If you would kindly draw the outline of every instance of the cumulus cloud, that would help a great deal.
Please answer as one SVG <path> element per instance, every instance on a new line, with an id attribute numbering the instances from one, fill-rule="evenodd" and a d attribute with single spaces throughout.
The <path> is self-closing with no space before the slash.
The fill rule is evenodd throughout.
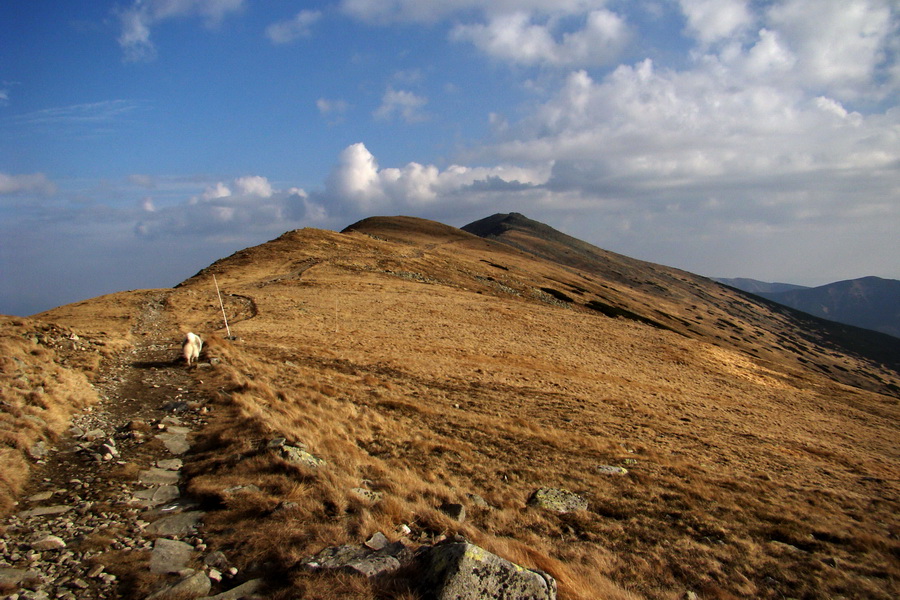
<path id="1" fill-rule="evenodd" d="M 320 19 L 322 15 L 321 11 L 309 10 L 302 10 L 290 20 L 280 22 L 272 24 L 266 29 L 266 35 L 272 43 L 279 44 L 286 44 L 294 41 L 302 37 L 309 37 L 312 32 L 312 26 Z"/>
<path id="2" fill-rule="evenodd" d="M 141 201 L 141 211 L 133 228 L 134 234 L 144 238 L 163 238 L 189 233 L 197 238 L 242 240 L 258 242 L 261 235 L 277 234 L 300 224 L 307 225 L 321 224 L 327 215 L 322 207 L 312 202 L 304 190 L 294 187 L 284 190 L 275 189 L 265 176 L 252 175 L 237 178 L 229 183 L 219 182 L 207 185 L 201 193 L 190 197 L 184 201 L 156 208 L 151 196 Z"/>
<path id="3" fill-rule="evenodd" d="M 785 39 L 788 46 L 797 58 L 798 68 L 794 73 L 807 87 L 828 91 L 842 99 L 853 99 L 871 93 L 873 81 L 880 77 L 891 78 L 886 84 L 895 91 L 900 83 L 895 72 L 885 71 L 890 42 L 900 36 L 900 16 L 897 5 L 889 0 L 788 0 L 771 6 L 766 13 L 767 23 Z"/>
<path id="4" fill-rule="evenodd" d="M 375 156 L 361 143 L 356 143 L 344 149 L 339 155 L 337 164 L 328 177 L 324 193 L 320 194 L 322 201 L 334 203 L 347 212 L 367 216 L 377 211 L 432 207 L 440 202 L 448 204 L 469 192 L 481 192 L 513 189 L 518 190 L 534 188 L 546 182 L 550 172 L 550 164 L 529 168 L 503 165 L 491 167 L 471 167 L 452 165 L 443 170 L 434 165 L 427 165 L 411 162 L 402 167 L 380 168 Z"/>
<path id="5" fill-rule="evenodd" d="M 240 194 L 248 196 L 253 196 L 261 198 L 270 198 L 273 194 L 273 190 L 266 177 L 258 176 L 247 176 L 235 179 L 235 186 Z"/>
<path id="6" fill-rule="evenodd" d="M 169 19 L 199 16 L 205 19 L 207 26 L 216 26 L 227 14 L 240 10 L 243 6 L 243 0 L 135 0 L 131 6 L 117 11 L 121 29 L 118 40 L 127 61 L 136 62 L 153 60 L 156 56 L 156 49 L 151 39 L 151 27 Z"/>
<path id="7" fill-rule="evenodd" d="M 900 207 L 889 200 L 900 187 L 900 114 L 896 109 L 866 115 L 854 110 L 833 96 L 804 94 L 798 87 L 773 86 L 765 77 L 746 78 L 746 70 L 723 68 L 721 57 L 710 55 L 688 70 L 660 69 L 649 59 L 632 66 L 620 66 L 607 76 L 594 78 L 584 70 L 571 73 L 559 90 L 526 117 L 498 132 L 498 143 L 480 154 L 482 160 L 491 158 L 527 164 L 554 161 L 542 206 L 556 206 L 560 211 L 601 210 L 620 226 L 622 239 L 654 234 L 657 241 L 668 231 L 673 239 L 729 231 L 740 236 L 765 235 L 790 231 L 799 236 L 802 231 L 830 223 L 863 223 L 874 229 L 888 221 L 900 227 Z M 731 61 L 751 61 L 755 45 Z M 769 69 L 781 69 L 778 61 L 770 61 Z"/>
<path id="8" fill-rule="evenodd" d="M 26 174 L 8 174 L 0 172 L 0 195 L 8 195 L 24 193 L 34 193 L 47 196 L 55 194 L 57 190 L 57 186 L 42 173 Z"/>
<path id="9" fill-rule="evenodd" d="M 428 120 L 423 108 L 428 102 L 426 98 L 406 90 L 396 90 L 389 87 L 383 96 L 381 105 L 372 113 L 375 118 L 383 120 L 390 120 L 398 117 L 407 123 L 413 123 Z"/>
<path id="10" fill-rule="evenodd" d="M 457 41 L 469 41 L 488 55 L 495 58 L 524 65 L 599 65 L 608 63 L 617 57 L 629 38 L 630 34 L 623 18 L 612 12 L 604 9 L 592 11 L 586 14 L 583 28 L 559 33 L 560 22 L 552 19 L 536 20 L 534 15 L 524 12 L 515 12 L 493 16 L 487 23 L 458 25 L 451 31 L 451 38 Z"/>
<path id="11" fill-rule="evenodd" d="M 687 20 L 687 28 L 689 33 L 704 44 L 710 44 L 728 38 L 743 28 L 750 26 L 754 20 L 746 0 L 680 0 L 680 6 Z"/>

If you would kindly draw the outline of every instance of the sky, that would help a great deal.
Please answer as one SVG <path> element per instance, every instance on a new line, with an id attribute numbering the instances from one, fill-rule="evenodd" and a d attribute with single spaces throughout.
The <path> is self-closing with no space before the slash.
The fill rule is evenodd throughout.
<path id="1" fill-rule="evenodd" d="M 900 4 L 891 0 L 329 0 L 314 2 L 279 0 L 5 0 L 0 3 L 0 313 L 22 316 L 115 291 L 173 286 L 218 259 L 304 226 L 338 231 L 369 215 L 411 215 L 460 226 L 495 213 L 519 212 L 607 250 L 705 275 L 816 285 L 871 275 L 900 280 Z"/>

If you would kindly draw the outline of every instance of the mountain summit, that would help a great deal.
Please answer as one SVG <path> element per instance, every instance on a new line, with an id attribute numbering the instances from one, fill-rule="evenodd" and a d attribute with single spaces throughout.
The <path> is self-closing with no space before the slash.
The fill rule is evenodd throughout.
<path id="1" fill-rule="evenodd" d="M 372 217 L 340 232 L 302 228 L 217 261 L 174 288 L 122 292 L 55 309 L 29 319 L 1 320 L 0 507 L 9 515 L 0 549 L 3 587 L 25 595 L 138 598 L 169 594 L 376 599 L 436 597 L 449 576 L 448 560 L 493 578 L 519 573 L 545 597 L 566 600 L 667 600 L 672 598 L 895 597 L 900 456 L 900 383 L 896 342 L 890 336 L 824 321 L 687 272 L 603 251 L 519 215 L 499 215 L 463 230 L 412 217 Z M 197 367 L 179 361 L 181 341 L 189 330 L 205 340 Z"/>

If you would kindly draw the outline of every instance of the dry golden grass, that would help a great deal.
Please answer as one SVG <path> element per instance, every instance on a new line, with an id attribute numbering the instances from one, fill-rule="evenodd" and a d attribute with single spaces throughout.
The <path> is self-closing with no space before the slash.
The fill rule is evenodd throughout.
<path id="1" fill-rule="evenodd" d="M 36 320 L 0 316 L 0 441 L 0 515 L 8 513 L 29 477 L 34 460 L 30 452 L 40 441 L 49 447 L 67 426 L 72 414 L 98 400 L 89 380 L 94 373 L 106 348 L 86 339 L 73 339 L 74 334 L 71 330 Z"/>
<path id="2" fill-rule="evenodd" d="M 684 291 L 657 298 L 673 324 L 691 318 L 693 334 L 686 335 L 555 303 L 533 291 L 546 288 L 626 295 L 619 279 L 595 280 L 481 240 L 431 230 L 391 241 L 362 235 L 303 230 L 222 260 L 169 294 L 165 307 L 170 324 L 205 336 L 209 357 L 222 359 L 212 370 L 195 372 L 218 403 L 186 469 L 190 491 L 210 507 L 204 537 L 234 556 L 243 573 L 263 573 L 276 585 L 276 598 L 417 598 L 413 584 L 400 578 L 389 584 L 305 571 L 301 561 L 326 547 L 363 541 L 378 530 L 393 540 L 404 538 L 400 525 L 410 526 L 409 543 L 426 543 L 455 532 L 526 567 L 543 569 L 558 578 L 561 599 L 677 599 L 690 589 L 704 598 L 894 598 L 900 594 L 898 399 L 837 382 L 780 349 L 787 332 L 763 329 L 747 307 L 745 321 L 695 297 L 682 306 Z M 562 516 L 526 506 L 530 493 L 542 486 L 565 487 L 588 498 L 588 510 Z M 276 436 L 304 445 L 325 463 L 319 470 L 290 464 L 266 447 Z M 897 382 L 897 374 L 832 351 L 811 349 L 819 359 L 848 370 L 868 368 L 885 382 Z M 211 279 L 217 276 L 236 341 L 226 340 Z M 438 510 L 442 502 L 462 502 L 469 516 L 460 524 Z M 642 309 L 652 310 L 654 285 L 634 293 Z M 375 504 L 353 494 L 355 486 L 384 494 Z M 626 476 L 602 475 L 599 465 L 626 466 Z M 702 289 L 724 303 L 736 301 L 716 288 Z M 491 506 L 479 508 L 471 495 L 481 496 Z"/>

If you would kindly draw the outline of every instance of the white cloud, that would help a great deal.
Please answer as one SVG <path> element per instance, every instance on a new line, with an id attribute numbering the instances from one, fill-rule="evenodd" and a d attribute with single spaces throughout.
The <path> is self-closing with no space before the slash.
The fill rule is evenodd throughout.
<path id="1" fill-rule="evenodd" d="M 327 116 L 335 114 L 338 115 L 345 113 L 349 108 L 349 103 L 346 101 L 341 99 L 331 100 L 324 98 L 319 98 L 316 102 L 317 108 L 322 116 Z"/>
<path id="2" fill-rule="evenodd" d="M 826 91 L 843 99 L 855 99 L 872 93 L 878 75 L 886 75 L 889 79 L 886 85 L 895 91 L 900 83 L 895 73 L 882 73 L 886 65 L 888 46 L 900 36 L 900 16 L 897 4 L 889 0 L 787 0 L 770 7 L 766 15 L 768 26 L 777 31 L 797 58 L 797 68 L 793 74 L 807 87 Z"/>
<path id="3" fill-rule="evenodd" d="M 9 195 L 23 193 L 35 193 L 47 196 L 55 194 L 57 190 L 57 186 L 42 173 L 11 175 L 0 172 L 0 195 Z"/>
<path id="4" fill-rule="evenodd" d="M 201 194 L 192 196 L 182 202 L 156 207 L 151 197 L 144 198 L 141 203 L 141 212 L 135 215 L 134 234 L 143 238 L 161 238 L 189 233 L 198 239 L 227 239 L 258 243 L 262 236 L 277 234 L 296 226 L 321 224 L 327 216 L 322 206 L 313 201 L 303 189 L 292 187 L 286 190 L 275 189 L 265 176 L 252 175 L 234 179 L 230 184 L 219 182 L 207 186 Z"/>
<path id="5" fill-rule="evenodd" d="M 243 0 L 136 0 L 129 8 L 116 10 L 122 27 L 118 41 L 124 52 L 126 60 L 134 62 L 154 60 L 157 50 L 150 38 L 151 27 L 169 19 L 199 16 L 204 18 L 207 26 L 216 26 L 229 13 L 243 9 Z"/>
<path id="6" fill-rule="evenodd" d="M 258 176 L 247 176 L 235 179 L 235 185 L 239 194 L 264 198 L 270 198 L 273 194 L 273 190 L 266 177 Z"/>
<path id="7" fill-rule="evenodd" d="M 686 17 L 688 32 L 694 37 L 705 44 L 711 44 L 730 37 L 753 22 L 753 17 L 745 0 L 679 0 L 680 6 Z"/>
<path id="8" fill-rule="evenodd" d="M 212 186 L 208 186 L 204 191 L 200 198 L 207 201 L 231 196 L 232 192 L 224 183 L 219 182 Z M 196 204 L 197 197 L 191 200 Z"/>
<path id="9" fill-rule="evenodd" d="M 392 88 L 388 88 L 383 96 L 381 105 L 372 113 L 377 119 L 388 120 L 398 117 L 408 123 L 420 122 L 426 120 L 428 116 L 421 110 L 427 103 L 427 98 L 419 96 L 412 92 L 404 90 L 396 90 Z"/>
<path id="10" fill-rule="evenodd" d="M 272 24 L 266 30 L 266 35 L 274 44 L 286 44 L 294 41 L 302 37 L 309 37 L 312 32 L 312 26 L 320 19 L 322 15 L 321 11 L 309 10 L 302 10 L 292 19 Z"/>
<path id="11" fill-rule="evenodd" d="M 376 159 L 362 142 L 346 147 L 340 154 L 337 164 L 327 180 L 323 200 L 337 203 L 356 215 L 368 216 L 379 210 L 432 207 L 440 203 L 449 204 L 463 194 L 513 189 L 520 190 L 542 185 L 550 175 L 550 165 L 546 164 L 532 168 L 509 166 L 481 167 L 450 166 L 443 171 L 434 165 L 423 165 L 413 161 L 400 168 L 380 168 Z"/>
<path id="12" fill-rule="evenodd" d="M 586 14 L 583 28 L 566 32 L 557 31 L 560 25 L 558 21 L 551 19 L 536 20 L 534 15 L 524 12 L 517 12 L 495 15 L 485 24 L 458 25 L 451 31 L 451 38 L 457 41 L 469 41 L 489 56 L 514 63 L 526 65 L 599 65 L 609 63 L 618 55 L 630 36 L 624 20 L 616 14 L 607 10 L 595 10 Z"/>

